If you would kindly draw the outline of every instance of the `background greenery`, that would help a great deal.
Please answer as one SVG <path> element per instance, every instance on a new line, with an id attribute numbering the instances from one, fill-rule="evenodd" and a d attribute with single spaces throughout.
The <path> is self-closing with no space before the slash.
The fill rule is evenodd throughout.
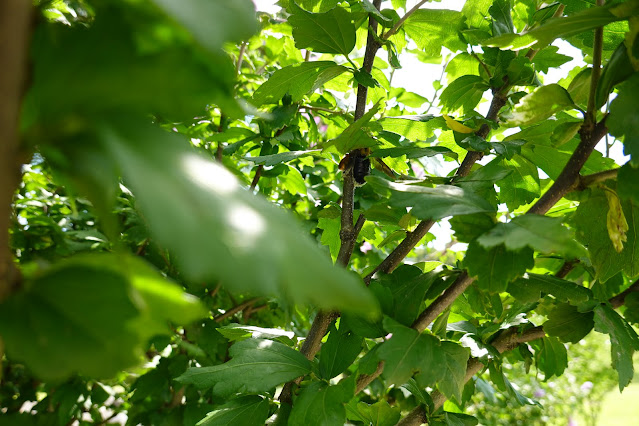
<path id="1" fill-rule="evenodd" d="M 603 397 L 613 386 L 622 390 L 632 382 L 638 306 L 637 172 L 639 67 L 639 3 L 635 1 L 545 3 L 534 0 L 468 0 L 460 11 L 422 1 L 407 6 L 405 0 L 280 0 L 277 14 L 256 13 L 252 1 L 64 0 L 25 2 L 10 0 L 3 8 L 25 12 L 5 27 L 29 36 L 0 51 L 7 65 L 0 87 L 25 87 L 17 101 L 3 100 L 3 111 L 14 113 L 19 123 L 3 118 L 1 191 L 9 244 L 0 244 L 0 327 L 2 362 L 0 425 L 104 424 L 110 422 L 151 425 L 279 425 L 508 424 L 570 424 L 571 419 L 594 423 Z M 439 66 L 437 75 L 419 76 L 424 92 L 412 93 L 392 77 L 409 59 Z M 552 44 L 557 38 L 581 50 L 585 64 L 567 70 L 557 83 L 547 75 L 572 59 Z M 430 233 L 435 223 L 449 223 L 452 235 Z M 367 171 L 367 160 L 374 166 L 364 186 L 354 185 Z M 451 238 L 443 250 L 435 250 L 434 239 Z M 614 159 L 608 153 L 622 145 L 625 156 Z"/>

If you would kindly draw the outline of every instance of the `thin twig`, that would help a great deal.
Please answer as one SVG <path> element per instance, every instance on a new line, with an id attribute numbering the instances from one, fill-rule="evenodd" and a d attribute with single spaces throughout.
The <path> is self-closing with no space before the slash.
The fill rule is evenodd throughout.
<path id="1" fill-rule="evenodd" d="M 251 191 L 255 190 L 261 176 L 264 166 L 263 164 L 260 164 L 257 169 L 254 177 L 251 183 L 250 187 Z"/>
<path id="2" fill-rule="evenodd" d="M 248 44 L 247 42 L 243 41 L 240 46 L 238 57 L 236 63 L 236 75 L 240 74 L 246 48 Z"/>
<path id="3" fill-rule="evenodd" d="M 603 182 L 617 178 L 619 169 L 617 168 L 580 177 L 576 189 L 577 191 L 584 190 L 589 187 Z"/>
<path id="4" fill-rule="evenodd" d="M 567 261 L 566 261 L 559 270 L 555 273 L 555 277 L 563 279 L 564 278 L 570 273 L 579 262 L 579 260 L 575 259 Z"/>
<path id="5" fill-rule="evenodd" d="M 386 40 L 397 32 L 401 27 L 406 20 L 413 14 L 424 4 L 430 0 L 422 0 L 405 14 L 405 15 L 401 17 L 398 21 L 388 32 L 384 34 L 382 38 Z"/>
<path id="6" fill-rule="evenodd" d="M 222 314 L 218 315 L 214 317 L 214 321 L 219 323 L 226 319 L 231 317 L 237 313 L 245 309 L 254 304 L 258 301 L 262 299 L 261 297 L 255 297 L 241 303 L 235 306 Z"/>

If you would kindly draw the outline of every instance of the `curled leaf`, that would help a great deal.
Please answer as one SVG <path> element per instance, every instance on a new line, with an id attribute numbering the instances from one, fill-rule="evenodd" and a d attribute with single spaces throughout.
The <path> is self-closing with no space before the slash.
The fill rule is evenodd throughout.
<path id="1" fill-rule="evenodd" d="M 627 232 L 629 228 L 619 198 L 616 193 L 611 190 L 606 190 L 605 193 L 608 200 L 609 208 L 607 216 L 607 227 L 609 236 L 614 248 L 619 254 L 623 249 L 623 243 L 627 241 L 626 231 Z"/>

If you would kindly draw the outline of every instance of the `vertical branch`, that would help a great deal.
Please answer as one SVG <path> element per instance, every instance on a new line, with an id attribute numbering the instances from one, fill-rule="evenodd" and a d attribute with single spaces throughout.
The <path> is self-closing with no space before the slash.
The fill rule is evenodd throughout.
<path id="1" fill-rule="evenodd" d="M 353 212 L 355 183 L 351 168 L 347 168 L 343 175 L 342 213 L 341 218 L 341 229 L 340 234 L 341 244 L 339 253 L 337 257 L 337 262 L 343 266 L 347 266 L 351 256 L 357 236 L 353 224 Z M 373 35 L 377 30 L 377 21 L 371 16 L 369 19 L 369 31 L 362 68 L 365 72 L 370 73 L 372 69 L 376 53 L 380 46 Z M 359 84 L 357 91 L 357 97 L 354 118 L 355 121 L 361 118 L 365 112 L 367 100 L 367 87 Z M 373 3 L 378 10 L 381 4 L 381 0 L 375 0 Z"/>
<path id="2" fill-rule="evenodd" d="M 597 111 L 595 106 L 597 86 L 601 72 L 601 65 L 603 45 L 603 27 L 600 27 L 595 30 L 593 48 L 593 64 L 591 76 L 589 99 L 588 98 L 587 110 L 584 124 L 586 128 L 591 128 L 596 122 L 596 115 Z M 606 0 L 597 0 L 597 6 L 603 6 Z"/>
<path id="3" fill-rule="evenodd" d="M 15 272 L 9 245 L 9 233 L 12 199 L 19 181 L 20 171 L 20 154 L 18 125 L 21 102 L 26 79 L 28 48 L 30 35 L 31 9 L 31 2 L 24 0 L 4 0 L 0 5 L 0 61 L 2 68 L 0 75 L 0 301 L 10 293 Z"/>
<path id="4" fill-rule="evenodd" d="M 340 250 L 337 257 L 337 263 L 347 268 L 357 236 L 365 222 L 365 217 L 361 214 L 356 224 L 353 226 L 353 213 L 355 182 L 351 170 L 347 170 L 344 174 L 340 239 L 341 243 Z M 320 312 L 315 317 L 308 335 L 303 344 L 301 352 L 307 359 L 312 360 L 320 349 L 322 339 L 333 321 L 340 315 L 336 312 Z M 369 21 L 369 30 L 363 64 L 363 68 L 367 73 L 371 72 L 376 53 L 380 46 L 371 33 L 377 31 L 377 22 L 370 16 Z M 367 87 L 358 84 L 356 109 L 354 120 L 360 119 L 364 115 L 367 99 Z M 296 381 L 286 383 L 278 398 L 282 403 L 291 404 L 293 386 L 301 381 L 300 377 Z M 374 0 L 373 4 L 379 10 L 382 0 Z"/>

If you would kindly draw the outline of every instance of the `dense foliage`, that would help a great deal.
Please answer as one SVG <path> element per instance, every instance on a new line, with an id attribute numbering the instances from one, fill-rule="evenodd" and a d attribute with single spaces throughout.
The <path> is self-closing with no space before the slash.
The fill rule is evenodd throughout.
<path id="1" fill-rule="evenodd" d="M 2 362 L 0 425 L 103 424 L 116 421 L 134 425 L 315 425 L 474 424 L 568 417 L 538 383 L 560 377 L 581 394 L 569 407 L 582 405 L 595 380 L 601 393 L 614 368 L 620 391 L 632 381 L 639 301 L 639 164 L 634 157 L 639 154 L 639 1 L 467 0 L 459 11 L 446 5 L 402 0 L 280 0 L 277 14 L 257 13 L 251 0 L 41 0 L 30 6 L 21 0 L 9 0 L 0 12 L 22 10 L 7 27 L 27 35 L 0 49 L 4 69 L 0 88 L 26 86 L 18 98 L 2 98 L 0 189 L 3 205 L 0 246 L 0 327 Z M 430 75 L 413 74 L 423 90 L 412 91 L 392 77 L 404 65 L 418 60 L 438 71 Z M 609 336 L 612 368 L 602 371 L 592 358 L 600 334 Z M 564 65 L 573 59 L 559 51 L 569 44 L 580 50 L 584 60 L 572 69 Z M 625 157 L 608 155 L 622 144 Z M 562 79 L 549 80 L 561 66 Z"/>

